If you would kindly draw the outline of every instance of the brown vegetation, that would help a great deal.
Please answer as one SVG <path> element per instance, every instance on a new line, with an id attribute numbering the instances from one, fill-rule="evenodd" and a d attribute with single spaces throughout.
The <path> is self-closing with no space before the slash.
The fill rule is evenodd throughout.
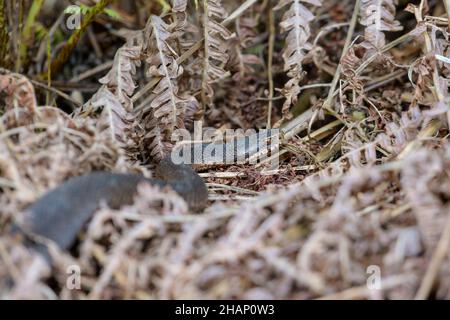
<path id="1" fill-rule="evenodd" d="M 450 102 L 449 8 L 441 0 L 332 0 L 162 1 L 78 1 L 86 7 L 88 19 L 79 31 L 66 30 L 65 1 L 0 0 L 0 189 L 0 298 L 159 298 L 303 299 L 322 298 L 355 299 L 450 299 L 450 150 L 449 136 Z M 178 195 L 142 185 L 134 205 L 116 211 L 102 205 L 71 252 L 50 251 L 55 262 L 50 268 L 8 232 L 10 224 L 21 219 L 23 210 L 47 191 L 71 177 L 95 170 L 150 173 L 150 163 L 162 158 L 173 146 L 171 136 L 177 128 L 192 128 L 193 119 L 220 130 L 277 127 L 283 131 L 279 169 L 271 170 L 263 164 L 204 168 L 202 175 L 208 182 L 211 204 L 203 213 L 193 214 Z M 67 265 L 79 265 L 82 271 L 81 290 L 67 289 Z M 366 286 L 368 266 L 379 266 L 382 278 L 382 290 L 371 290 Z"/>

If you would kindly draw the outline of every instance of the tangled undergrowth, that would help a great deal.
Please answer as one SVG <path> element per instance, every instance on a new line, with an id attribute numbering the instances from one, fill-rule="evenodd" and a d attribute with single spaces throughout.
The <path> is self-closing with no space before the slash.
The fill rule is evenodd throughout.
<path id="1" fill-rule="evenodd" d="M 0 80 L 0 298 L 201 299 L 450 299 L 450 144 L 448 140 L 450 116 L 449 8 L 446 1 L 344 0 L 221 1 L 217 0 L 185 1 L 80 1 L 87 12 L 81 30 L 69 31 L 64 24 L 64 1 L 4 1 L 0 1 L 1 76 Z M 280 167 L 275 170 L 264 165 L 217 166 L 205 169 L 201 174 L 209 184 L 210 206 L 202 213 L 193 213 L 176 193 L 143 184 L 140 188 L 134 204 L 114 211 L 103 204 L 69 253 L 63 252 L 49 243 L 54 264 L 50 267 L 8 231 L 11 224 L 23 218 L 22 211 L 44 193 L 72 177 L 96 170 L 151 174 L 151 163 L 160 159 L 174 147 L 171 138 L 176 129 L 192 128 L 194 119 L 221 132 L 227 129 L 281 128 Z M 67 283 L 74 265 L 81 271 L 80 288 L 75 290 Z M 381 288 L 373 289 L 369 283 L 374 271 L 381 272 Z M 30 12 L 23 27 L 18 12 Z"/>

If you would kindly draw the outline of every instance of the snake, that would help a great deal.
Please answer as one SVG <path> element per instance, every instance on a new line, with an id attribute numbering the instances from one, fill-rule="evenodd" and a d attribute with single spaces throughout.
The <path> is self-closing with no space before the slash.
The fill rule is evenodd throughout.
<path id="1" fill-rule="evenodd" d="M 176 149 L 170 155 L 163 158 L 157 165 L 155 171 L 157 178 L 150 178 L 137 174 L 116 173 L 104 171 L 95 171 L 84 175 L 71 178 L 46 193 L 25 209 L 24 218 L 20 225 L 15 225 L 15 230 L 21 233 L 27 239 L 39 237 L 52 241 L 62 250 L 68 250 L 75 242 L 83 228 L 98 210 L 102 202 L 112 209 L 119 209 L 124 206 L 132 204 L 137 193 L 138 187 L 142 183 L 163 188 L 170 188 L 184 199 L 192 211 L 201 211 L 208 205 L 208 192 L 205 182 L 194 169 L 195 165 L 213 163 L 235 162 L 239 159 L 249 160 L 267 150 L 267 143 L 275 137 L 273 130 L 267 130 L 265 134 L 255 134 L 234 139 L 227 142 L 205 143 L 191 143 L 187 147 Z M 37 250 L 41 253 L 45 252 L 41 243 L 29 242 L 31 247 Z M 181 158 L 193 164 L 178 163 Z"/>

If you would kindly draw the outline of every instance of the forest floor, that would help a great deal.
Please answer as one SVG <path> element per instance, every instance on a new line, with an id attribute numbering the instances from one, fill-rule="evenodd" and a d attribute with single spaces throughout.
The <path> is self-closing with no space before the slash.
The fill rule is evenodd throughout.
<path id="1" fill-rule="evenodd" d="M 254 0 L 100 1 L 0 0 L 0 298 L 100 299 L 450 299 L 450 96 L 449 1 L 435 0 Z M 114 210 L 102 204 L 69 252 L 50 244 L 51 266 L 10 232 L 11 225 L 24 218 L 24 210 L 37 199 L 70 178 L 97 170 L 140 173 L 151 177 L 153 164 L 167 154 L 174 145 L 172 135 L 181 129 L 191 130 L 200 122 L 219 136 L 230 130 L 267 129 L 280 130 L 280 147 L 270 151 L 272 161 L 242 164 L 208 166 L 198 171 L 208 184 L 209 206 L 201 213 L 192 212 L 177 194 L 146 185 L 140 187 L 133 205 Z"/>

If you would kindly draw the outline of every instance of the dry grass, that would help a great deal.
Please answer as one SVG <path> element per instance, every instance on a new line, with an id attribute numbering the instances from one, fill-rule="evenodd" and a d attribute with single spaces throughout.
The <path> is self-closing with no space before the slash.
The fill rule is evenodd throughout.
<path id="1" fill-rule="evenodd" d="M 69 82 L 68 96 L 59 96 L 57 85 L 48 93 L 28 80 L 39 74 L 45 61 L 27 61 L 31 71 L 0 71 L 0 144 L 0 298 L 110 299 L 114 298 L 149 299 L 450 299 L 450 145 L 448 140 L 449 102 L 449 60 L 448 21 L 443 1 L 416 1 L 406 7 L 406 1 L 383 0 L 381 17 L 369 8 L 380 1 L 311 1 L 286 1 L 287 7 L 272 8 L 269 1 L 228 1 L 223 6 L 216 0 L 207 3 L 233 13 L 221 23 L 221 36 L 202 24 L 208 7 L 173 9 L 172 15 L 163 17 L 173 25 L 163 25 L 160 18 L 115 21 L 115 28 L 132 25 L 136 31 L 123 46 L 108 44 L 118 52 L 114 57 L 105 55 L 102 62 L 112 67 L 95 95 L 85 93 L 86 103 L 70 115 L 63 110 L 77 89 Z M 256 128 L 281 125 L 283 135 L 279 170 L 264 172 L 252 165 L 207 168 L 202 174 L 209 186 L 211 204 L 202 214 L 193 214 L 177 194 L 142 185 L 133 205 L 115 211 L 103 204 L 69 253 L 51 246 L 52 267 L 8 232 L 11 223 L 22 218 L 22 210 L 48 190 L 71 177 L 95 170 L 149 173 L 147 160 L 160 158 L 172 146 L 167 137 L 179 126 L 189 127 L 198 116 L 219 130 L 230 128 Z M 68 266 L 75 265 L 81 269 L 81 288 L 75 291 L 68 288 Z M 381 289 L 372 291 L 367 285 L 371 265 L 381 270 Z M 309 19 L 294 19 L 293 25 L 287 25 L 291 8 L 299 3 L 305 5 L 300 13 Z M 293 40 L 284 45 L 282 29 L 291 41 L 298 31 L 305 36 L 296 48 Z M 103 31 L 91 35 L 90 42 L 114 36 Z M 185 19 L 203 31 L 194 34 Z M 66 74 L 55 75 L 57 81 L 67 81 Z M 101 27 L 109 18 L 102 17 L 95 23 Z M 170 69 L 175 63 L 183 67 L 183 71 Z M 87 78 L 97 74 L 88 70 L 83 71 Z M 158 8 L 148 7 L 149 13 L 158 14 Z M 227 47 L 213 48 L 214 40 Z M 30 46 L 30 57 L 40 47 Z M 120 0 L 115 9 L 125 11 Z M 96 85 L 84 78 L 86 87 Z M 164 97 L 173 96 L 170 104 Z M 293 64 L 290 53 L 297 57 Z"/>

